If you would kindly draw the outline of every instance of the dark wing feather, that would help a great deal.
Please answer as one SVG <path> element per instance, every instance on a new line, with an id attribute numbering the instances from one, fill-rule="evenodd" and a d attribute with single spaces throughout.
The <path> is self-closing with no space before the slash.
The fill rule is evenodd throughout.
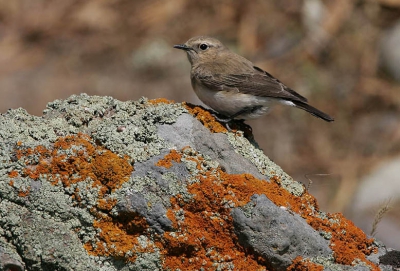
<path id="1" fill-rule="evenodd" d="M 276 98 L 306 102 L 307 102 L 307 99 L 286 86 L 277 79 L 268 73 L 257 67 L 254 67 L 254 73 L 242 74 L 218 74 L 202 76 L 197 75 L 196 78 L 201 81 L 201 83 L 211 89 L 219 90 L 230 89 L 234 89 L 242 93 L 251 94 L 256 96 Z"/>
<path id="2" fill-rule="evenodd" d="M 277 81 L 275 82 L 282 86 L 285 90 L 289 92 L 293 95 L 297 97 L 300 101 L 304 102 L 308 102 L 307 98 L 304 97 L 296 92 L 290 88 L 286 86 L 277 79 L 274 77 L 269 73 L 265 71 L 258 67 L 254 66 L 254 69 L 262 73 L 271 78 L 272 81 Z"/>
<path id="3" fill-rule="evenodd" d="M 293 101 L 293 102 L 295 105 L 297 107 L 304 110 L 317 117 L 329 122 L 334 121 L 334 119 L 327 114 L 308 104 L 300 101 Z"/>

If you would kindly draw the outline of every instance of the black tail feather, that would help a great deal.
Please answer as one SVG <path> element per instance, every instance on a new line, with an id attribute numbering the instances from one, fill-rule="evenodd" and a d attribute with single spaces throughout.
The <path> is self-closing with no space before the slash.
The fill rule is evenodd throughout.
<path id="1" fill-rule="evenodd" d="M 295 105 L 295 106 L 308 112 L 314 116 L 322 119 L 329 122 L 334 121 L 334 119 L 327 114 L 306 103 L 298 101 L 292 101 Z"/>

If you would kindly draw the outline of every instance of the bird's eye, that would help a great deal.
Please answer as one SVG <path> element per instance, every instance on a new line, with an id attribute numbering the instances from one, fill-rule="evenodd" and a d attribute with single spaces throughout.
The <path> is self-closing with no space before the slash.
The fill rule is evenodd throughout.
<path id="1" fill-rule="evenodd" d="M 205 50 L 209 48 L 209 46 L 208 45 L 203 43 L 204 44 L 200 44 L 199 48 L 202 50 Z"/>

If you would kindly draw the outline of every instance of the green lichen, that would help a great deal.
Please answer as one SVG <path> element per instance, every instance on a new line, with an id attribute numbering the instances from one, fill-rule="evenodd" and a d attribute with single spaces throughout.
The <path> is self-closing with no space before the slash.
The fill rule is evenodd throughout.
<path id="1" fill-rule="evenodd" d="M 168 191 L 164 191 L 169 195 L 173 196 L 180 195 L 185 199 L 191 199 L 192 195 L 187 191 L 187 187 L 182 182 L 174 172 L 168 172 L 164 174 L 163 173 L 162 179 L 168 182 Z"/>
<path id="2" fill-rule="evenodd" d="M 64 119 L 68 125 L 72 127 L 69 131 L 74 133 L 81 132 L 86 133 L 91 135 L 93 139 L 111 151 L 123 156 L 135 157 L 135 161 L 140 162 L 147 160 L 152 157 L 159 154 L 160 150 L 167 147 L 163 139 L 157 135 L 157 126 L 163 124 L 169 124 L 174 123 L 181 114 L 188 111 L 179 104 L 153 103 L 149 102 L 147 98 L 142 98 L 137 101 L 122 102 L 109 97 L 89 96 L 85 94 L 74 95 L 63 101 L 57 100 L 48 104 L 47 108 L 44 112 L 46 118 L 56 118 L 60 117 Z M 62 129 L 56 129 L 61 133 Z M 63 124 L 61 120 L 59 126 Z"/>
<path id="3" fill-rule="evenodd" d="M 161 258 L 160 253 L 158 250 L 157 252 L 149 253 L 136 253 L 137 257 L 134 263 L 127 266 L 129 266 L 129 270 L 136 271 L 150 271 L 163 270 L 160 258 Z"/>

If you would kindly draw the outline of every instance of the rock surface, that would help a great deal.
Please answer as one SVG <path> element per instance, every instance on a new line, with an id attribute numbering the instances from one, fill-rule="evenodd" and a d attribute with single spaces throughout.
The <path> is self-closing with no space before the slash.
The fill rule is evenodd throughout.
<path id="1" fill-rule="evenodd" d="M 49 103 L 42 117 L 31 116 L 23 109 L 10 110 L 0 116 L 0 266 L 4 270 L 377 270 L 391 270 L 389 265 L 377 265 L 386 252 L 385 247 L 371 239 L 340 214 L 329 214 L 319 211 L 315 199 L 298 183 L 267 158 L 252 139 L 251 133 L 247 125 L 236 123 L 237 132 L 229 132 L 204 109 L 187 104 L 175 104 L 163 99 L 122 102 L 109 97 L 98 97 L 84 94 Z"/>

